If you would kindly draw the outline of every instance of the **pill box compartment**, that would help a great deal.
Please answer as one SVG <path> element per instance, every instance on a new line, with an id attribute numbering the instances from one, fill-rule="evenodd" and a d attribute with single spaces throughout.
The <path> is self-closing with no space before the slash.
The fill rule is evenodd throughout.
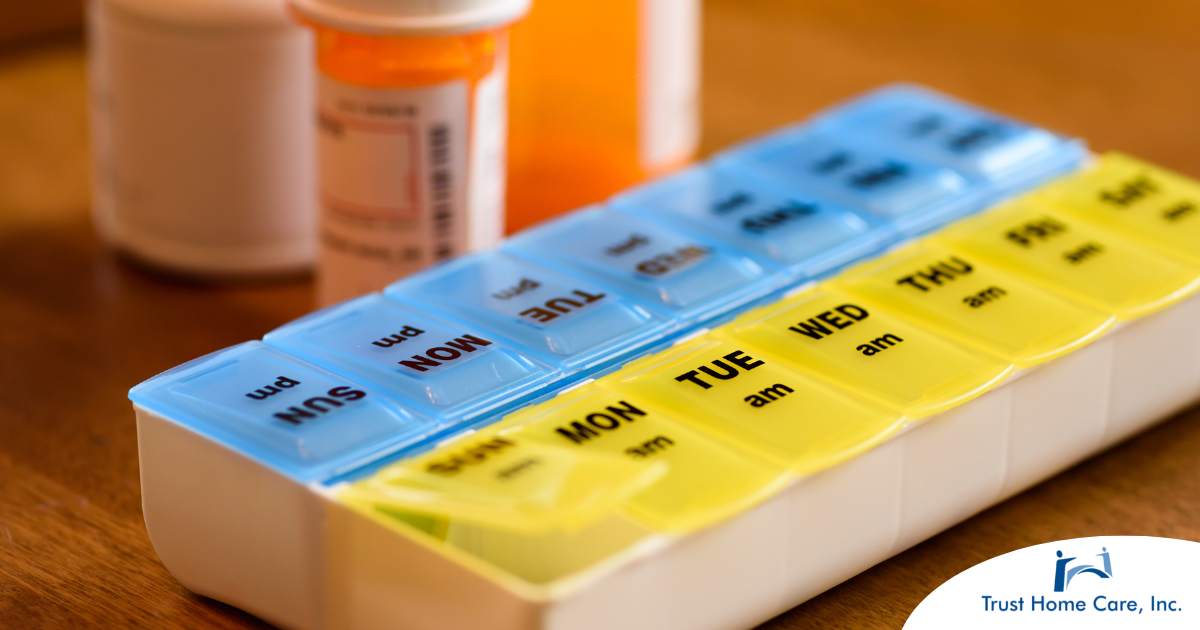
<path id="1" fill-rule="evenodd" d="M 683 233 L 724 243 L 749 255 L 764 268 L 777 270 L 789 282 L 798 282 L 829 273 L 846 264 L 879 251 L 897 239 L 897 234 L 880 220 L 855 212 L 812 193 L 771 184 L 719 166 L 696 166 L 669 177 L 634 188 L 613 198 L 609 203 L 616 211 L 664 224 Z"/>
<path id="2" fill-rule="evenodd" d="M 387 296 L 412 307 L 435 310 L 464 324 L 478 327 L 526 349 L 542 360 L 567 373 L 610 366 L 677 330 L 680 326 L 669 318 L 651 311 L 614 291 L 608 291 L 593 283 L 500 252 L 484 252 L 457 259 L 395 283 L 384 290 Z"/>
<path id="3" fill-rule="evenodd" d="M 486 414 L 493 414 L 533 398 L 564 376 L 559 370 L 476 326 L 452 321 L 427 308 L 396 302 L 375 293 L 327 308 L 294 321 L 264 336 L 266 343 L 315 362 L 384 391 L 391 391 L 449 427 Z"/>
<path id="4" fill-rule="evenodd" d="M 328 479 L 410 446 L 438 430 L 440 422 L 375 389 L 254 340 L 207 355 L 149 379 L 131 390 L 130 398 L 141 407 L 174 418 L 179 425 L 203 435 L 244 456 L 257 461 L 301 483 Z"/>
<path id="5" fill-rule="evenodd" d="M 993 200 L 1020 192 L 1077 168 L 1089 157 L 1083 143 L 999 114 L 917 85 L 895 84 L 878 89 L 827 109 L 813 117 L 811 125 L 852 136 L 865 142 L 951 168 L 969 180 L 981 183 L 990 189 L 989 197 Z"/>
<path id="6" fill-rule="evenodd" d="M 580 210 L 533 227 L 513 236 L 501 247 L 504 251 L 550 267 L 563 268 L 636 299 L 648 309 L 657 311 L 685 325 L 711 318 L 760 298 L 783 285 L 788 278 L 716 239 L 691 235 L 629 215 L 596 207 Z"/>
<path id="7" fill-rule="evenodd" d="M 994 192 L 984 183 L 970 180 L 950 168 L 917 159 L 867 143 L 839 129 L 797 125 L 724 151 L 713 159 L 716 165 L 750 178 L 818 196 L 885 222 L 904 236 L 918 235 L 983 208 L 994 198 Z"/>

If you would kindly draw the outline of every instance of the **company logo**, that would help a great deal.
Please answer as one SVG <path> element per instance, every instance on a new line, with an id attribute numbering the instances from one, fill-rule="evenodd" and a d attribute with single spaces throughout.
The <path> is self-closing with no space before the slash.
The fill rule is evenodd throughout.
<path id="1" fill-rule="evenodd" d="M 1103 559 L 1103 570 L 1091 564 L 1081 564 L 1071 567 L 1067 566 L 1078 558 L 1074 557 L 1064 558 L 1061 550 L 1056 552 L 1057 558 L 1055 568 L 1054 592 L 1064 592 L 1074 577 L 1082 573 L 1090 573 L 1105 579 L 1113 577 L 1110 554 L 1106 547 L 1102 547 L 1102 553 L 1095 556 Z"/>
<path id="2" fill-rule="evenodd" d="M 940 585 L 915 609 L 905 625 L 905 630 L 940 630 L 985 629 L 1060 630 L 1074 628 L 1093 630 L 1200 630 L 1200 571 L 1200 542 L 1137 536 L 1104 536 L 1045 543 L 1006 553 L 970 568 Z M 1119 556 L 1120 579 L 1114 579 L 1114 555 Z"/>

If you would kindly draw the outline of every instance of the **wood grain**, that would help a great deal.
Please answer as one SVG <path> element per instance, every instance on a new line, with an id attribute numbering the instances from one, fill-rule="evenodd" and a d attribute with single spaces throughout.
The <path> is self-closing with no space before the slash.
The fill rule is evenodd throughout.
<path id="1" fill-rule="evenodd" d="M 236 610 L 185 592 L 158 562 L 141 520 L 135 426 L 125 391 L 148 376 L 215 349 L 255 337 L 309 310 L 313 298 L 307 281 L 229 286 L 179 282 L 121 262 L 97 243 L 88 220 L 83 47 L 71 42 L 0 57 L 0 628 L 100 627 L 259 628 L 262 623 Z M 795 120 L 857 91 L 893 80 L 918 81 L 1086 139 L 1099 149 L 1118 147 L 1192 175 L 1200 175 L 1200 42 L 1193 34 L 1198 8 L 1184 0 L 1130 3 L 1064 0 L 1020 0 L 1005 2 L 829 0 L 708 0 L 703 92 L 706 151 Z M 762 628 L 899 628 L 918 602 L 944 580 L 982 560 L 1031 544 L 1086 535 L 1145 534 L 1200 540 L 1200 411 L 1192 410 L 924 543 L 765 624 Z"/>

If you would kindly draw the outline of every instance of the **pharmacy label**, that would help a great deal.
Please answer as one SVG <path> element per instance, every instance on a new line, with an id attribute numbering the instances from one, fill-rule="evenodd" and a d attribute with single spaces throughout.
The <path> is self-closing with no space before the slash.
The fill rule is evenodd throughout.
<path id="1" fill-rule="evenodd" d="M 410 88 L 375 88 L 347 84 L 323 75 L 318 80 L 317 120 L 319 143 L 321 222 L 320 301 L 327 304 L 381 288 L 400 278 L 436 262 L 465 252 L 470 248 L 469 213 L 471 118 L 471 87 L 467 79 L 456 80 L 430 86 Z"/>

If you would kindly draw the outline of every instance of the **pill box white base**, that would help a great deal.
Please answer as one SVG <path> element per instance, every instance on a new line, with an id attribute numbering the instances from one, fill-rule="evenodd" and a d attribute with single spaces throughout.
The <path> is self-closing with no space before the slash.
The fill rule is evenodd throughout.
<path id="1" fill-rule="evenodd" d="M 318 628 L 323 598 L 322 588 L 324 500 L 312 490 L 188 429 L 136 405 L 143 512 L 149 536 L 162 562 L 183 585 L 199 594 L 233 605 L 284 628 Z"/>
<path id="2" fill-rule="evenodd" d="M 938 416 L 915 422 L 879 446 L 828 470 L 800 479 L 769 500 L 732 519 L 682 539 L 653 536 L 580 573 L 543 585 L 530 584 L 422 538 L 384 525 L 327 498 L 324 488 L 303 486 L 136 404 L 145 520 L 152 540 L 164 564 L 189 590 L 239 607 L 279 626 L 306 630 L 374 628 L 512 630 L 553 629 L 731 630 L 752 627 L 1174 413 L 1200 398 L 1200 297 L 1196 296 L 1161 312 L 1118 327 L 1084 349 L 1016 374 L 992 391 Z"/>

